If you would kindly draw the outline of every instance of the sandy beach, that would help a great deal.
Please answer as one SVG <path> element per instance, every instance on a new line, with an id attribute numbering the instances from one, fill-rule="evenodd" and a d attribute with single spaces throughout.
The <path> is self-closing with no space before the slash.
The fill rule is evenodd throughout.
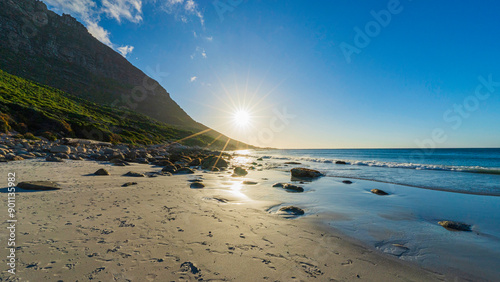
<path id="1" fill-rule="evenodd" d="M 129 171 L 145 172 L 161 171 L 160 167 L 142 164 L 121 167 L 90 161 L 69 161 L 57 163 L 35 159 L 6 163 L 1 166 L 0 173 L 16 172 L 17 182 L 33 180 L 50 180 L 61 184 L 62 189 L 53 191 L 28 191 L 17 189 L 16 275 L 2 271 L 2 281 L 178 281 L 358 281 L 433 281 L 452 280 L 453 277 L 422 269 L 363 246 L 315 223 L 315 219 L 307 216 L 291 219 L 268 213 L 267 209 L 280 202 L 254 201 L 238 191 L 216 187 L 220 181 L 243 181 L 224 171 L 216 173 L 197 170 L 195 174 L 151 177 L 132 177 L 122 176 Z M 189 185 L 191 179 L 203 179 L 205 189 L 192 189 Z M 101 167 L 109 171 L 109 176 L 91 175 Z M 132 181 L 138 184 L 121 188 L 124 183 Z M 5 243 L 8 233 L 2 231 L 1 238 Z M 4 226 L 7 219 L 5 211 L 1 216 Z M 2 249 L 2 257 L 6 256 L 7 249 Z M 1 196 L 7 197 L 5 187 Z"/>

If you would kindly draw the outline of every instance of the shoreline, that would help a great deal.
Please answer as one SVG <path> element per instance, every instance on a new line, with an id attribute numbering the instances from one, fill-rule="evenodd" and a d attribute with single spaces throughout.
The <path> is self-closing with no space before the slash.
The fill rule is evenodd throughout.
<path id="1" fill-rule="evenodd" d="M 89 161 L 69 161 L 65 163 L 49 163 L 36 159 L 25 161 L 9 162 L 2 170 L 17 170 L 19 181 L 32 180 L 49 180 L 61 182 L 63 189 L 55 191 L 21 192 L 16 195 L 19 206 L 18 264 L 19 270 L 17 276 L 27 279 L 48 280 L 59 278 L 66 280 L 89 278 L 104 280 L 116 279 L 121 280 L 143 277 L 152 282 L 163 277 L 182 279 L 215 279 L 212 281 L 276 281 L 323 279 L 350 280 L 367 279 L 373 281 L 406 280 L 444 280 L 445 276 L 399 261 L 395 261 L 375 251 L 356 244 L 323 229 L 306 217 L 289 220 L 267 213 L 263 207 L 274 203 L 243 199 L 236 193 L 215 187 L 218 180 L 228 175 L 225 171 L 218 173 L 196 171 L 195 175 L 181 175 L 138 178 L 125 177 L 121 175 L 132 169 L 143 172 L 159 170 L 160 168 L 142 164 L 134 164 L 130 167 L 120 167 Z M 204 177 L 205 189 L 190 189 L 187 179 Z M 99 168 L 107 168 L 112 176 L 88 176 Z M 122 188 L 121 183 L 134 180 L 138 185 Z M 213 199 L 222 198 L 223 202 Z M 4 271 L 1 276 L 7 278 Z"/>

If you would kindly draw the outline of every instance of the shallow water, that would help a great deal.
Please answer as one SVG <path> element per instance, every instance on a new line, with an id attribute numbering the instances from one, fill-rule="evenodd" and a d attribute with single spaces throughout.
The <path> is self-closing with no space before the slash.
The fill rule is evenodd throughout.
<path id="1" fill-rule="evenodd" d="M 282 164 L 287 161 L 299 161 L 304 166 L 319 170 L 329 176 L 345 177 L 385 182 L 423 188 L 457 192 L 500 196 L 500 149 L 437 149 L 430 151 L 410 149 L 332 149 L 314 150 L 280 150 L 248 151 L 247 153 L 256 157 L 263 157 L 267 160 Z M 334 163 L 337 161 L 345 161 L 346 165 Z"/>
<path id="2" fill-rule="evenodd" d="M 235 185 L 237 192 L 256 200 L 281 201 L 282 205 L 294 205 L 306 210 L 305 218 L 319 218 L 325 224 L 380 251 L 407 261 L 411 261 L 428 268 L 440 270 L 445 269 L 458 270 L 494 281 L 500 274 L 497 267 L 500 261 L 500 197 L 449 192 L 426 189 L 388 183 L 355 179 L 351 178 L 352 184 L 341 183 L 347 178 L 337 177 L 322 177 L 315 181 L 301 183 L 291 181 L 289 169 L 305 165 L 317 169 L 314 162 L 304 162 L 300 165 L 285 165 L 284 162 L 290 159 L 274 158 L 266 158 L 262 161 L 256 161 L 256 157 L 238 157 L 236 163 L 251 165 L 252 161 L 262 165 L 255 168 L 267 168 L 260 172 L 252 171 L 245 177 L 233 179 L 236 183 L 245 180 L 259 181 L 258 186 Z M 461 175 L 470 175 L 470 173 L 456 172 L 408 170 L 412 181 L 432 179 L 437 182 L 441 181 L 443 173 L 454 173 L 456 183 L 461 183 Z M 355 166 L 335 165 L 327 162 L 327 166 L 334 166 L 349 172 L 344 175 L 355 177 L 370 175 L 375 177 L 379 169 L 385 168 L 351 169 Z M 458 232 L 450 231 L 437 224 L 442 220 L 450 220 L 463 222 L 472 225 L 472 232 Z M 282 189 L 271 187 L 274 182 L 288 182 L 303 186 L 305 193 L 289 193 Z M 369 191 L 375 188 L 388 192 L 389 196 L 378 196 Z M 483 174 L 471 174 L 482 180 Z M 274 214 L 280 206 L 269 209 Z M 489 181 L 484 180 L 484 185 L 491 185 Z M 498 177 L 498 175 L 486 175 L 490 177 Z"/>

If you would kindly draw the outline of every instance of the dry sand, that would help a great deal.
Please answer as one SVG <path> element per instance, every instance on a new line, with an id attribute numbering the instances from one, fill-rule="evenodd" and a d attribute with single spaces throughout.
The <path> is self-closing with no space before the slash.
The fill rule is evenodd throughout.
<path id="1" fill-rule="evenodd" d="M 51 163 L 40 160 L 29 160 L 1 164 L 2 186 L 7 187 L 7 172 L 16 172 L 17 181 L 42 180 L 57 181 L 64 188 L 56 191 L 20 192 L 16 195 L 17 211 L 17 259 L 16 276 L 3 271 L 0 280 L 35 281 L 188 281 L 196 280 L 221 281 L 416 281 L 448 280 L 446 276 L 428 271 L 388 257 L 341 237 L 331 230 L 322 229 L 306 216 L 294 219 L 287 219 L 266 212 L 267 207 L 277 204 L 252 201 L 229 191 L 213 189 L 218 177 L 228 175 L 197 171 L 196 175 L 181 175 L 138 178 L 121 176 L 131 170 L 141 172 L 160 171 L 158 167 L 136 164 L 125 167 L 112 166 L 89 161 L 68 161 L 64 163 Z M 207 189 L 190 189 L 188 179 L 203 177 Z M 7 211 L 0 212 L 2 222 L 1 243 L 5 244 L 8 235 L 6 229 Z M 99 168 L 107 168 L 111 176 L 89 176 Z M 6 261 L 7 249 L 2 247 L 1 260 Z M 138 182 L 135 186 L 121 187 L 125 182 Z M 7 196 L 5 188 L 0 195 L 5 204 Z"/>

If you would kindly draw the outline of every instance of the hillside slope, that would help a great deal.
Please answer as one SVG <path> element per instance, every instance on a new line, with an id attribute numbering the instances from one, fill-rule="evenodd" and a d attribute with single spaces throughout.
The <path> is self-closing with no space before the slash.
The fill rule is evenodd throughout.
<path id="1" fill-rule="evenodd" d="M 0 5 L 0 68 L 12 74 L 38 82 L 64 91 L 85 99 L 101 104 L 116 107 L 124 107 L 144 114 L 164 123 L 202 130 L 207 129 L 204 125 L 196 122 L 175 102 L 161 85 L 134 66 L 119 54 L 93 37 L 82 24 L 69 15 L 64 14 L 60 16 L 49 10 L 43 2 L 34 0 L 1 0 Z"/>
<path id="2" fill-rule="evenodd" d="M 147 144 L 153 144 L 179 140 L 195 134 L 195 132 L 164 124 L 144 115 L 132 111 L 108 107 L 84 100 L 75 96 L 53 88 L 12 75 L 0 70 L 0 131 L 5 132 L 11 130 L 45 136 L 74 137 L 106 141 Z M 210 148 L 222 148 L 226 143 L 206 135 L 197 135 L 179 142 L 186 145 L 210 146 Z M 227 149 L 236 149 L 235 144 L 230 144 Z"/>

